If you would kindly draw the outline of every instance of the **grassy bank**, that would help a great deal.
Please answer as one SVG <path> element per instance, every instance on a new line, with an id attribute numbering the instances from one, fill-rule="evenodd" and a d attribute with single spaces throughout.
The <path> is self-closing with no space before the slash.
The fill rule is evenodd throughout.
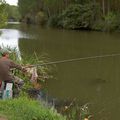
<path id="1" fill-rule="evenodd" d="M 41 102 L 36 100 L 34 100 L 28 97 L 28 95 L 24 94 L 28 90 L 35 87 L 30 81 L 30 77 L 28 75 L 24 74 L 23 73 L 19 71 L 19 73 L 17 70 L 13 70 L 13 74 L 17 76 L 18 76 L 23 79 L 25 84 L 24 85 L 22 90 L 20 96 L 18 96 L 18 98 L 11 99 L 7 100 L 0 100 L 0 118 L 1 120 L 1 116 L 5 116 L 6 120 L 65 120 L 65 117 L 61 116 L 63 115 L 58 114 L 56 110 L 51 107 L 49 108 Z M 10 54 L 10 58 L 17 63 L 18 63 L 24 66 L 29 65 L 38 64 L 42 64 L 45 62 L 47 62 L 47 60 L 42 60 L 45 58 L 43 57 L 38 57 L 35 53 L 29 57 L 24 57 L 24 59 L 18 59 L 17 54 L 17 53 L 16 49 L 8 47 L 8 48 L 3 47 L 1 52 L 4 51 L 8 51 L 12 54 Z M 46 79 L 49 79 L 51 75 L 50 74 L 51 69 L 49 67 L 45 66 L 42 66 L 37 68 L 38 76 L 40 76 L 37 80 L 38 84 L 40 85 L 46 81 Z M 21 94 L 23 93 L 25 97 L 21 97 Z"/>
<path id="2" fill-rule="evenodd" d="M 12 74 L 24 80 L 24 85 L 22 91 L 25 92 L 30 89 L 33 88 L 37 89 L 35 88 L 37 87 L 39 89 L 44 88 L 45 81 L 46 83 L 48 79 L 53 79 L 52 70 L 53 72 L 53 68 L 52 66 L 48 66 L 44 65 L 46 66 L 32 66 L 36 68 L 38 77 L 37 79 L 37 83 L 35 84 L 34 84 L 30 81 L 32 76 L 32 74 L 25 72 L 27 73 L 23 73 L 23 72 L 16 69 L 12 69 Z M 19 57 L 18 52 L 16 49 L 17 48 L 11 48 L 9 47 L 5 48 L 7 47 L 2 47 L 2 50 L 0 51 L 9 51 L 10 53 L 10 59 L 14 61 L 16 63 L 22 66 L 22 67 L 26 67 L 30 68 L 28 66 L 32 65 L 36 65 L 37 63 L 37 65 L 46 63 L 48 62 L 47 58 L 48 59 L 47 57 L 43 55 L 39 56 L 38 57 L 36 53 L 31 54 L 30 56 L 22 54 Z"/>
<path id="3" fill-rule="evenodd" d="M 56 106 L 58 102 L 54 103 L 55 109 L 53 107 L 49 107 L 50 105 L 48 101 L 48 103 L 46 102 L 35 100 L 37 97 L 38 99 L 37 95 L 38 93 L 33 91 L 30 95 L 28 91 L 34 89 L 41 91 L 44 87 L 45 80 L 47 83 L 47 79 L 51 79 L 53 76 L 53 74 L 51 73 L 55 67 L 51 66 L 40 66 L 35 68 L 37 68 L 38 77 L 39 76 L 37 80 L 37 84 L 35 84 L 35 85 L 30 82 L 30 77 L 25 74 L 22 73 L 22 72 L 15 70 L 11 71 L 15 74 L 14 75 L 18 76 L 24 80 L 24 85 L 19 94 L 19 91 L 16 95 L 17 98 L 6 100 L 0 100 L 0 120 L 1 120 L 1 116 L 5 116 L 5 120 L 76 120 L 81 119 L 79 120 L 84 120 L 90 116 L 90 113 L 87 105 L 82 106 L 77 103 L 76 99 L 66 102 L 68 104 L 64 104 L 64 101 L 58 101 L 59 105 L 58 104 L 59 108 Z M 8 51 L 12 54 L 10 54 L 10 58 L 17 63 L 18 63 L 24 66 L 29 65 L 39 64 L 43 64 L 47 62 L 47 58 L 46 58 L 42 56 L 38 57 L 34 52 L 33 56 L 28 56 L 22 57 L 23 55 L 22 56 L 21 54 L 21 59 L 17 59 L 16 54 L 17 53 L 16 49 L 12 49 L 8 47 L 9 48 L 3 48 L 3 51 Z M 65 117 L 61 116 L 63 115 L 67 116 Z M 14 93 L 16 90 L 17 89 L 14 89 Z"/>
<path id="4" fill-rule="evenodd" d="M 0 103 L 0 115 L 3 116 L 7 116 L 5 117 L 9 120 L 65 120 L 65 117 L 64 117 L 56 112 L 57 111 L 52 108 L 50 108 L 43 106 L 43 104 L 37 101 L 31 99 L 25 98 L 27 97 L 22 97 L 22 98 L 7 100 L 3 100 L 5 101 L 1 100 Z"/>

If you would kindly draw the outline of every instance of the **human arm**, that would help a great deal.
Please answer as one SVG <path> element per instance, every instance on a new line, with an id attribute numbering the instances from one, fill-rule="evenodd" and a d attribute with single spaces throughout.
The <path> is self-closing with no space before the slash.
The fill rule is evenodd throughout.
<path id="1" fill-rule="evenodd" d="M 24 72 L 26 71 L 25 68 L 20 65 L 16 63 L 11 60 L 10 61 L 10 68 L 15 68 L 20 70 Z"/>

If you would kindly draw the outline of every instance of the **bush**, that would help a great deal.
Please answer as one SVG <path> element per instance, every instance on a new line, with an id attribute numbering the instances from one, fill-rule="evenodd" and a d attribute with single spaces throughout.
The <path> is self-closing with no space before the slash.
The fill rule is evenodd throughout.
<path id="1" fill-rule="evenodd" d="M 51 16 L 48 21 L 48 26 L 53 27 L 58 27 L 58 21 L 59 19 L 57 15 L 53 15 L 55 16 Z"/>
<path id="2" fill-rule="evenodd" d="M 64 28 L 71 29 L 91 29 L 94 23 L 98 20 L 99 16 L 98 17 L 98 12 L 100 12 L 99 6 L 96 4 L 91 3 L 83 5 L 78 4 L 74 4 L 69 6 L 61 15 L 60 17 L 60 21 L 58 21 L 58 25 L 60 25 Z"/>
<path id="3" fill-rule="evenodd" d="M 45 15 L 45 13 L 41 11 L 37 13 L 36 18 L 36 23 L 42 25 L 44 25 L 46 23 L 47 19 L 47 15 Z"/>
<path id="4" fill-rule="evenodd" d="M 12 72 L 15 76 L 17 76 L 22 79 L 23 79 L 25 84 L 24 85 L 22 90 L 21 93 L 25 93 L 29 91 L 27 90 L 38 87 L 40 88 L 38 89 L 43 88 L 43 84 L 45 84 L 46 80 L 51 79 L 53 79 L 53 73 L 52 75 L 53 69 L 53 65 L 48 65 L 50 66 L 44 65 L 42 66 L 35 66 L 37 69 L 38 79 L 37 77 L 37 82 L 38 83 L 34 84 L 31 82 L 30 81 L 31 75 L 26 74 L 28 73 L 24 74 L 23 73 L 23 72 L 16 70 L 18 69 L 13 69 Z M 44 64 L 48 62 L 47 58 L 41 55 L 42 56 L 37 56 L 35 52 L 33 55 L 28 56 L 24 56 L 24 57 L 22 56 L 20 57 L 23 57 L 23 59 L 21 58 L 22 59 L 18 59 L 17 55 L 17 51 L 16 48 L 12 48 L 8 47 L 0 46 L 3 49 L 0 52 L 5 51 L 9 51 L 10 53 L 10 59 L 11 59 L 17 63 L 18 63 L 24 66 L 25 67 L 32 65 L 37 65 L 35 64 L 39 65 Z M 15 90 L 14 90 L 15 92 L 17 91 Z M 55 66 L 54 67 L 55 69 Z"/>
<path id="5" fill-rule="evenodd" d="M 93 25 L 92 29 L 102 31 L 108 31 L 106 32 L 115 31 L 119 31 L 120 29 L 120 14 L 119 13 L 115 13 L 111 12 L 106 15 L 102 17 L 104 18 L 99 20 Z"/>
<path id="6" fill-rule="evenodd" d="M 112 13 L 108 13 L 104 18 L 103 31 L 112 31 L 116 29 L 117 27 L 117 23 L 118 25 L 117 20 L 117 15 L 111 12 Z"/>

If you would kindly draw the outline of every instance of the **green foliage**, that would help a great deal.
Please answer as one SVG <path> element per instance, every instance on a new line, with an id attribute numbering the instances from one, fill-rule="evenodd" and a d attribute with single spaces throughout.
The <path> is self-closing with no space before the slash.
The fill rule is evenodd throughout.
<path id="1" fill-rule="evenodd" d="M 64 110 L 60 113 L 63 113 L 67 118 L 67 120 L 85 120 L 85 118 L 88 119 L 92 117 L 92 115 L 90 111 L 90 107 L 88 103 L 84 105 L 83 106 L 79 105 L 78 101 L 72 101 L 70 105 L 69 106 L 65 106 L 62 110 Z"/>
<path id="2" fill-rule="evenodd" d="M 66 118 L 61 115 L 57 113 L 55 109 L 46 107 L 41 103 L 37 101 L 33 100 L 23 97 L 21 98 L 8 100 L 0 101 L 0 114 L 4 115 L 5 116 L 10 120 L 66 120 L 64 119 Z"/>
<path id="3" fill-rule="evenodd" d="M 80 116 L 81 120 L 85 120 L 83 119 L 88 118 L 91 116 L 89 109 L 88 104 L 83 105 L 80 109 Z"/>
<path id="4" fill-rule="evenodd" d="M 36 11 L 37 5 L 37 1 L 35 0 L 20 0 L 18 1 L 19 9 L 19 10 L 22 16 L 24 16 L 28 14 L 29 13 L 35 13 Z"/>
<path id="5" fill-rule="evenodd" d="M 63 0 L 58 0 L 60 1 L 56 0 L 43 0 L 44 4 L 44 8 L 45 6 L 44 10 L 47 12 L 48 16 L 48 17 L 52 17 L 52 16 L 57 14 L 61 11 L 59 10 L 64 8 L 62 7 L 61 9 L 61 6 L 63 2 Z"/>
<path id="6" fill-rule="evenodd" d="M 12 48 L 8 46 L 7 48 L 3 46 L 1 46 L 0 47 L 2 47 L 2 51 L 0 51 L 0 52 L 4 51 L 8 51 L 10 54 L 10 59 L 11 59 L 17 63 L 22 65 L 24 67 L 32 65 L 40 65 L 45 63 L 48 62 L 46 57 L 45 59 L 45 57 L 41 55 L 42 56 L 37 56 L 35 52 L 33 55 L 27 56 L 22 57 L 24 56 L 21 57 L 24 59 L 18 59 L 17 53 L 18 55 L 16 48 Z M 46 80 L 54 78 L 53 77 L 52 73 L 53 71 L 53 66 L 49 66 L 43 65 L 45 66 L 35 66 L 37 69 L 37 73 L 39 77 L 38 76 L 37 83 L 42 86 L 46 81 Z M 25 84 L 24 85 L 22 90 L 24 90 L 21 92 L 25 92 L 34 87 L 36 87 L 30 82 L 30 78 L 31 78 L 27 73 L 25 74 L 22 72 L 15 69 L 13 71 L 14 75 L 19 77 L 19 78 L 23 79 Z"/>
<path id="7" fill-rule="evenodd" d="M 100 13 L 100 10 L 98 5 L 96 4 L 91 3 L 89 4 L 82 5 L 78 4 L 75 4 L 71 5 L 64 11 L 63 12 L 58 18 L 60 19 L 58 21 L 57 19 L 56 17 L 56 22 L 57 20 L 58 22 L 57 21 L 57 26 L 62 26 L 63 28 L 70 29 L 91 29 L 92 26 L 94 22 L 97 22 L 95 21 L 99 18 L 98 13 Z M 55 22 L 55 19 L 53 19 L 54 20 Z"/>
<path id="8" fill-rule="evenodd" d="M 46 16 L 45 12 L 39 11 L 36 16 L 36 22 L 37 24 L 44 25 L 46 23 L 47 19 L 47 14 Z"/>
<path id="9" fill-rule="evenodd" d="M 7 19 L 6 6 L 5 1 L 1 0 L 0 3 L 0 27 L 4 27 L 6 24 Z"/>
<path id="10" fill-rule="evenodd" d="M 114 31 L 120 31 L 120 14 L 119 13 L 115 13 L 111 12 L 110 13 L 104 16 L 103 19 L 98 20 L 93 26 L 92 29 L 101 31 L 105 31 L 109 32 Z"/>
<path id="11" fill-rule="evenodd" d="M 61 16 L 55 15 L 53 16 L 51 16 L 48 21 L 48 26 L 53 27 L 62 28 L 62 23 L 60 23 L 61 21 Z"/>
<path id="12" fill-rule="evenodd" d="M 115 0 L 117 1 L 115 2 L 111 0 L 101 0 L 103 1 L 97 0 L 37 0 L 19 0 L 19 9 L 22 16 L 23 21 L 27 21 L 23 19 L 25 19 L 29 18 L 31 22 L 30 23 L 42 24 L 47 23 L 49 24 L 46 24 L 55 27 L 69 29 L 83 29 L 107 31 L 119 30 L 120 28 L 119 19 L 120 13 L 119 0 Z M 48 22 L 45 21 L 48 20 Z M 46 18 L 47 15 L 47 20 Z"/>
<path id="13" fill-rule="evenodd" d="M 95 0 L 74 0 L 75 3 L 80 4 L 86 4 L 92 2 L 93 2 L 94 4 Z"/>
<path id="14" fill-rule="evenodd" d="M 103 26 L 104 29 L 102 30 L 107 31 L 111 31 L 116 30 L 120 28 L 120 20 L 119 22 L 120 18 L 120 15 L 118 14 L 112 13 L 108 13 L 110 14 L 106 15 L 104 19 L 105 19 L 104 24 L 104 28 Z"/>
<path id="15" fill-rule="evenodd" d="M 21 64 L 25 65 L 29 65 L 27 66 L 32 65 L 40 65 L 44 64 L 48 62 L 46 57 L 45 59 L 41 54 L 41 56 L 37 56 L 35 52 L 33 55 L 28 56 L 24 56 L 22 60 L 21 62 L 20 60 Z M 52 66 L 48 66 L 44 65 L 45 66 L 36 66 L 37 68 L 38 76 L 39 74 L 38 82 L 43 82 L 47 80 L 47 79 L 51 79 L 53 77 L 52 74 Z"/>
<path id="16" fill-rule="evenodd" d="M 10 19 L 14 19 L 14 21 L 19 21 L 20 17 L 21 17 L 19 11 L 18 10 L 18 6 L 14 6 L 6 4 L 6 12 L 8 15 L 8 21 Z"/>

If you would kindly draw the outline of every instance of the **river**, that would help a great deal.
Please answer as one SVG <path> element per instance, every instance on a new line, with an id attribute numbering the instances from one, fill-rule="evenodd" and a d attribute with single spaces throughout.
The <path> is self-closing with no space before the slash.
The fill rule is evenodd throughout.
<path id="1" fill-rule="evenodd" d="M 56 74 L 56 79 L 51 79 L 46 82 L 47 86 L 48 93 L 52 96 L 61 99 L 72 99 L 76 98 L 82 103 L 80 104 L 90 103 L 92 107 L 91 108 L 92 113 L 95 117 L 94 120 L 115 120 L 119 119 L 120 107 L 120 56 L 115 56 L 117 57 L 112 57 L 100 58 L 84 60 L 73 62 L 58 64 L 56 66 L 57 69 Z M 31 55 L 35 51 L 39 55 L 43 54 L 50 57 L 50 61 L 56 61 L 70 59 L 83 57 L 103 55 L 120 53 L 120 33 L 104 33 L 100 32 L 82 31 L 62 30 L 46 28 L 43 28 L 35 26 L 30 26 L 18 24 L 9 24 L 5 29 L 1 29 L 2 33 L 0 37 L 0 45 L 11 46 L 16 47 L 18 51 L 19 57 L 22 51 L 27 55 Z"/>

